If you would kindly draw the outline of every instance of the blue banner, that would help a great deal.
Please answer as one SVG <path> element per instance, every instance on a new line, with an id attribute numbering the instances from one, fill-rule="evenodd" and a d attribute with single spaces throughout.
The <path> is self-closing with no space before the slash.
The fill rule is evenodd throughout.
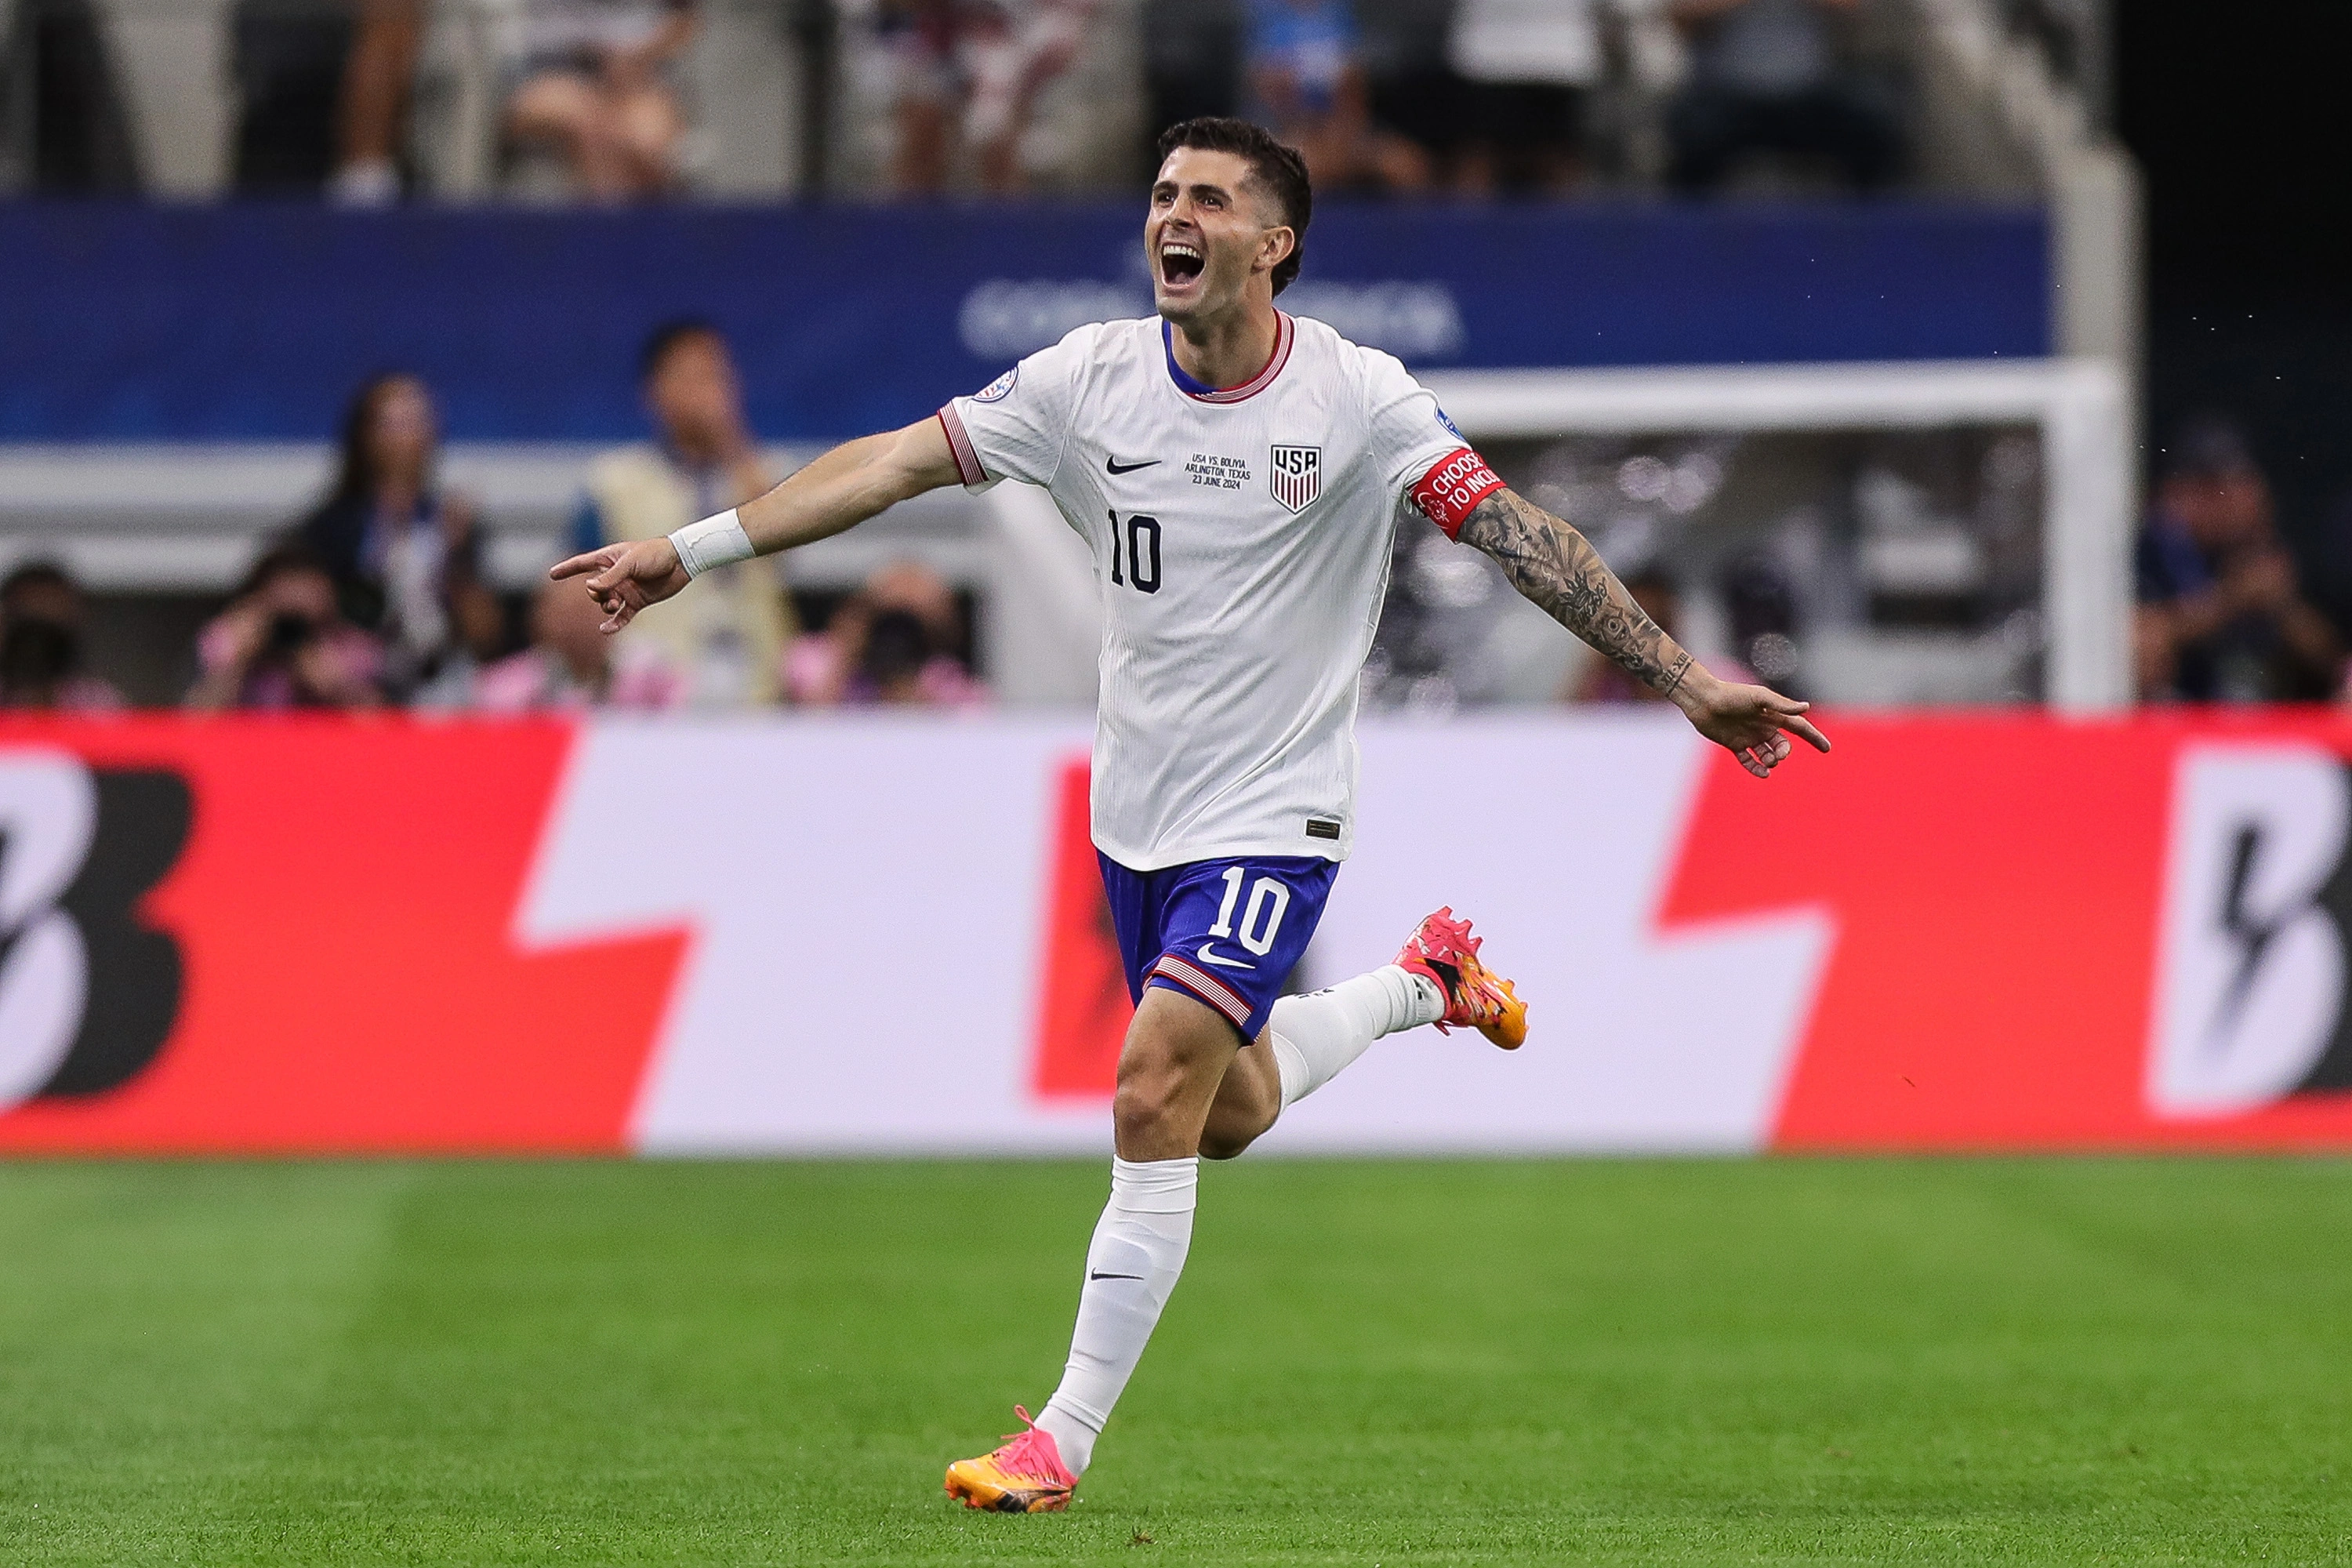
<path id="1" fill-rule="evenodd" d="M 712 319 L 735 341 L 759 433 L 780 439 L 840 437 L 911 421 L 1079 322 L 1149 310 L 1139 205 L 670 207 L 618 212 L 429 208 L 353 214 L 304 205 L 150 205 L 20 203 L 0 205 L 0 441 L 324 437 L 358 379 L 383 368 L 416 371 L 439 392 L 451 436 L 476 440 L 607 440 L 641 431 L 634 360 L 647 330 L 678 315 Z M 2039 355 L 2051 351 L 2046 224 L 2038 210 L 1897 204 L 1469 205 L 1332 205 L 1319 211 L 1307 238 L 1305 275 L 1282 303 L 1422 366 L 1549 366 L 1779 363 Z"/>

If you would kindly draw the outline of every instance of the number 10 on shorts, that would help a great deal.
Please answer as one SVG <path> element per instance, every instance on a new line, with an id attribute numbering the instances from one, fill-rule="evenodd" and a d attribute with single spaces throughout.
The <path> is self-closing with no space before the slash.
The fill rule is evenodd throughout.
<path id="1" fill-rule="evenodd" d="M 1216 921 L 1208 932 L 1213 938 L 1235 938 L 1246 950 L 1262 956 L 1271 951 L 1290 901 L 1289 889 L 1272 876 L 1261 876 L 1253 887 L 1237 931 L 1232 924 L 1246 877 L 1246 868 L 1235 865 L 1223 872 L 1225 889 Z"/>

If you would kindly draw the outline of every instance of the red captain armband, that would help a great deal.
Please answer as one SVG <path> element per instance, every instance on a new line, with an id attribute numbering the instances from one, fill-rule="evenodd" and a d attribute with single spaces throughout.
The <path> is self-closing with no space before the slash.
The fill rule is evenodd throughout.
<path id="1" fill-rule="evenodd" d="M 1505 485 L 1475 451 L 1465 447 L 1438 460 L 1412 489 L 1412 501 L 1451 539 L 1457 539 L 1462 524 L 1480 502 Z"/>

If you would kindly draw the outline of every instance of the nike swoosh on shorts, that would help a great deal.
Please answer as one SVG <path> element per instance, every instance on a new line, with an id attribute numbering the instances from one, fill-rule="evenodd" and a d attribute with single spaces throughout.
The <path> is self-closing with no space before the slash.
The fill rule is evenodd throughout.
<path id="1" fill-rule="evenodd" d="M 1199 957 L 1203 961 L 1214 965 L 1255 970 L 1255 964 L 1219 956 L 1212 952 L 1213 944 L 1204 942 L 1197 952 Z"/>

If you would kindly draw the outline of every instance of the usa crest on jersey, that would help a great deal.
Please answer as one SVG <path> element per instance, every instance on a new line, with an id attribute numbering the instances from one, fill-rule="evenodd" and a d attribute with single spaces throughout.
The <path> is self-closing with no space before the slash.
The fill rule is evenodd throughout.
<path id="1" fill-rule="evenodd" d="M 1319 447 L 1276 445 L 1270 448 L 1268 480 L 1273 497 L 1287 510 L 1295 513 L 1314 500 L 1319 493 L 1321 474 Z"/>

